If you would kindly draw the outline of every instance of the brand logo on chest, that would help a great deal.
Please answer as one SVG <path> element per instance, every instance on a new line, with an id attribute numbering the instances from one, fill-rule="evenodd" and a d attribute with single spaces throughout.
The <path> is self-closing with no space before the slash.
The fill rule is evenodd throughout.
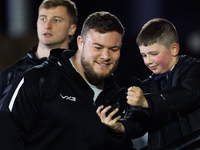
<path id="1" fill-rule="evenodd" d="M 67 100 L 72 101 L 76 101 L 76 97 L 68 96 L 64 96 L 61 94 L 60 93 L 61 98 Z"/>

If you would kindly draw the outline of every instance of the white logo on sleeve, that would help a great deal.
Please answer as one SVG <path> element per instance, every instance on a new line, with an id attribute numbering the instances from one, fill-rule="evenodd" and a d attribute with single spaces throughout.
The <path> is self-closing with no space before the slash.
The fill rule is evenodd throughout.
<path id="1" fill-rule="evenodd" d="M 66 100 L 75 101 L 76 101 L 76 97 L 68 96 L 64 96 L 61 94 L 60 93 L 61 98 Z"/>

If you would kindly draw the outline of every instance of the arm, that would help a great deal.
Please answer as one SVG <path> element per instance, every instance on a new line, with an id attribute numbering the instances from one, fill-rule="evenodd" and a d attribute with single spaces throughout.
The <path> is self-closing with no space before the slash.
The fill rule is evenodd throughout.
<path id="1" fill-rule="evenodd" d="M 11 77 L 12 73 L 14 69 L 14 66 L 11 66 L 7 68 L 1 72 L 0 77 L 0 97 L 2 95 L 8 84 L 8 78 Z"/>
<path id="2" fill-rule="evenodd" d="M 25 146 L 28 141 L 29 135 L 32 128 L 37 118 L 37 114 L 39 109 L 41 105 L 41 102 L 39 90 L 39 85 L 37 79 L 37 78 L 31 71 L 24 74 L 24 75 L 17 79 L 15 83 L 12 87 L 4 103 L 0 117 L 0 133 L 4 133 L 5 134 L 0 134 L 0 149 L 3 150 L 10 150 L 17 149 L 21 150 L 25 149 Z"/>
<path id="3" fill-rule="evenodd" d="M 194 110 L 200 107 L 200 64 L 196 62 L 196 64 L 190 67 L 177 81 L 176 86 L 175 86 L 170 89 L 163 91 L 161 91 L 151 97 L 148 98 L 148 100 L 151 110 L 152 113 L 155 114 L 166 112 L 188 111 L 193 110 Z"/>
<path id="4" fill-rule="evenodd" d="M 135 87 L 133 87 L 129 88 L 128 97 L 127 95 L 128 101 L 128 103 L 131 105 L 145 108 L 149 108 L 151 114 L 156 114 L 168 112 L 185 111 L 195 109 L 200 107 L 200 64 L 197 63 L 188 69 L 181 77 L 177 82 L 176 86 L 173 87 L 167 90 L 156 92 L 158 93 L 151 93 L 151 95 L 147 97 L 148 96 L 143 96 L 143 92 L 139 89 Z"/>
<path id="5" fill-rule="evenodd" d="M 13 83 L 16 79 L 18 77 L 26 70 L 24 68 L 23 70 L 21 69 L 18 70 L 19 66 L 23 66 L 24 64 L 24 58 L 22 58 L 15 63 L 11 65 L 5 69 L 4 69 L 0 75 L 0 96 L 7 94 L 10 88 L 6 89 L 8 86 L 9 85 L 13 84 Z"/>
<path id="6" fill-rule="evenodd" d="M 112 106 L 107 106 L 107 107 L 103 109 L 103 106 L 99 106 L 96 112 L 98 112 L 97 113 L 101 120 L 101 122 L 108 126 L 110 130 L 108 130 L 109 135 L 112 140 L 116 142 L 120 141 L 126 138 L 132 139 L 137 138 L 144 135 L 147 131 L 147 129 L 148 123 L 146 123 L 149 118 L 143 112 L 138 110 L 134 108 L 131 109 L 129 115 L 126 117 L 121 119 L 120 120 L 121 116 L 119 116 L 113 119 L 112 118 L 118 110 L 117 108 L 107 116 L 106 117 L 106 113 L 111 107 Z"/>

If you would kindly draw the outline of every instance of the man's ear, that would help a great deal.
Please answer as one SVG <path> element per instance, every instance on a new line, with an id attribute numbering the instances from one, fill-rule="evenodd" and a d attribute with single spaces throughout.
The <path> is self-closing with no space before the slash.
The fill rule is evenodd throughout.
<path id="1" fill-rule="evenodd" d="M 74 35 L 77 27 L 76 24 L 72 24 L 70 27 L 69 32 L 68 34 L 72 36 Z"/>
<path id="2" fill-rule="evenodd" d="M 178 43 L 173 43 L 171 47 L 172 56 L 174 56 L 174 57 L 178 55 L 179 54 L 179 50 L 180 48 Z"/>
<path id="3" fill-rule="evenodd" d="M 83 37 L 82 36 L 78 36 L 77 39 L 77 45 L 79 50 L 82 50 L 83 44 Z"/>

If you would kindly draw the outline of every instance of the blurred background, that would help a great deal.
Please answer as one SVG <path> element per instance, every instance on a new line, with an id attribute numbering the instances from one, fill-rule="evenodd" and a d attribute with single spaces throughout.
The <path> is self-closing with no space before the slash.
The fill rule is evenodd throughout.
<path id="1" fill-rule="evenodd" d="M 117 83 L 121 86 L 125 86 L 127 87 L 131 85 L 131 76 L 135 76 L 141 79 L 147 78 L 151 73 L 145 66 L 139 53 L 139 50 L 135 43 L 136 37 L 142 26 L 150 19 L 158 17 L 167 19 L 175 25 L 179 34 L 181 51 L 180 54 L 186 54 L 195 57 L 200 57 L 200 12 L 198 0 L 184 1 L 180 0 L 112 0 L 74 0 L 78 9 L 78 27 L 73 41 L 70 46 L 70 49 L 77 50 L 76 38 L 79 34 L 84 21 L 88 15 L 96 11 L 108 11 L 116 15 L 120 19 L 126 30 L 121 51 L 121 56 L 119 66 L 115 73 Z M 35 45 L 38 41 L 36 30 L 36 24 L 38 13 L 38 8 L 42 0 L 1 0 L 0 11 L 1 11 L 0 16 L 0 72 L 6 67 L 13 63 L 21 57 L 25 56 L 30 48 Z"/>
<path id="2" fill-rule="evenodd" d="M 135 76 L 141 79 L 147 78 L 151 73 L 143 63 L 139 50 L 135 43 L 135 39 L 141 28 L 148 20 L 159 17 L 167 19 L 174 24 L 179 34 L 180 42 L 180 54 L 186 54 L 197 58 L 200 57 L 200 12 L 198 0 L 192 0 L 188 1 L 182 0 L 72 0 L 76 3 L 78 10 L 78 27 L 74 39 L 70 45 L 70 49 L 77 50 L 76 38 L 79 34 L 84 21 L 88 15 L 96 11 L 108 11 L 114 14 L 120 19 L 126 30 L 121 51 L 121 56 L 119 66 L 115 73 L 116 82 L 121 86 L 129 87 L 131 84 L 131 76 Z M 1 0 L 0 11 L 0 72 L 8 66 L 15 62 L 20 58 L 25 56 L 31 47 L 32 47 L 38 43 L 36 28 L 36 24 L 38 13 L 38 8 L 42 0 Z"/>

